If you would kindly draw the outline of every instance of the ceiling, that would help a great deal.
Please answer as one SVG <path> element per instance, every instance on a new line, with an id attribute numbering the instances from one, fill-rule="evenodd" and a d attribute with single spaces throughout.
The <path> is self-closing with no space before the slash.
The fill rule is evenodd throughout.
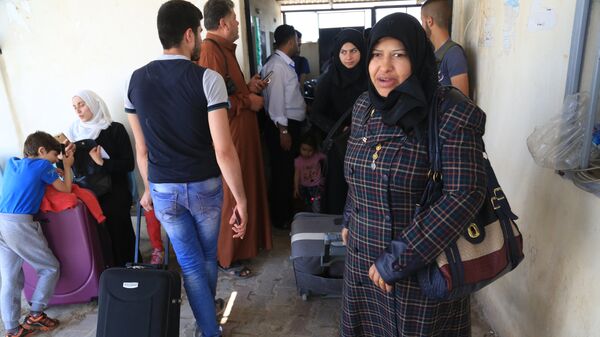
<path id="1" fill-rule="evenodd" d="M 284 6 L 289 5 L 307 5 L 332 4 L 330 5 L 337 4 L 362 3 L 374 3 L 376 2 L 385 5 L 385 2 L 389 1 L 375 0 L 276 0 L 277 3 Z M 407 2 L 418 3 L 423 1 L 413 0 L 411 1 L 404 1 Z M 400 2 L 398 1 L 392 1 L 395 2 Z"/>

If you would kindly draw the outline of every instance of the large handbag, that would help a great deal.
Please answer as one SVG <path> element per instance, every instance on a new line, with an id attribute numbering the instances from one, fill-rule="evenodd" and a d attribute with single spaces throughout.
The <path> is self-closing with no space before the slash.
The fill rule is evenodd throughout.
<path id="1" fill-rule="evenodd" d="M 81 187 L 91 190 L 98 198 L 108 193 L 112 190 L 112 179 L 110 173 L 106 171 L 103 167 L 96 164 L 89 155 L 89 151 L 97 145 L 95 141 L 90 139 L 76 141 L 75 162 L 73 169 L 75 177 L 74 177 L 73 181 Z"/>
<path id="2" fill-rule="evenodd" d="M 88 189 L 92 191 L 96 197 L 100 197 L 108 193 L 112 190 L 112 179 L 110 174 L 105 172 L 99 172 L 83 176 L 76 177 L 72 180 L 81 187 Z"/>
<path id="3" fill-rule="evenodd" d="M 498 182 L 484 149 L 483 154 L 487 177 L 487 187 L 485 201 L 476 215 L 463 230 L 463 234 L 437 257 L 435 261 L 419 271 L 417 275 L 422 292 L 428 298 L 439 300 L 449 300 L 466 296 L 486 286 L 513 269 L 523 260 L 523 238 L 515 222 L 517 216 L 512 212 L 509 204 Z M 431 167 L 431 174 L 416 214 L 426 209 L 441 197 L 443 184 L 440 153 L 442 149 L 439 139 L 439 111 L 435 108 L 439 105 L 434 101 L 431 107 L 431 117 L 429 123 L 429 155 Z M 451 107 L 468 99 L 457 89 L 451 88 L 441 105 L 441 111 L 446 111 Z"/>

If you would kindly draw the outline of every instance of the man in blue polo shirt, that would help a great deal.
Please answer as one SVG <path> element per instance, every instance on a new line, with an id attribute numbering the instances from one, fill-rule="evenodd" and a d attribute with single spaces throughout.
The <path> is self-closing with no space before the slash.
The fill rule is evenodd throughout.
<path id="1" fill-rule="evenodd" d="M 234 233 L 233 237 L 243 239 L 247 220 L 247 206 L 238 156 L 230 135 L 227 113 L 228 104 L 226 87 L 222 78 L 217 72 L 197 66 L 192 60 L 197 60 L 199 55 L 202 14 L 196 6 L 184 0 L 170 0 L 160 7 L 157 20 L 159 37 L 164 50 L 158 59 L 133 72 L 126 91 L 125 106 L 136 143 L 137 160 L 144 183 L 145 189 L 141 202 L 146 210 L 155 209 L 156 216 L 164 227 L 171 241 L 183 273 L 184 285 L 197 325 L 197 336 L 212 337 L 221 335 L 215 319 L 215 306 L 214 302 L 218 272 L 216 254 L 223 195 L 221 173 L 231 190 L 236 202 L 233 212 L 230 208 L 224 211 L 232 214 L 230 220 Z"/>

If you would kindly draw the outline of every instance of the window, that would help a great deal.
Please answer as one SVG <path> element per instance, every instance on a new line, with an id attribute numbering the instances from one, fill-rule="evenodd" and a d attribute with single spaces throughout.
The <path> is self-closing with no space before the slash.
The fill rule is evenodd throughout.
<path id="1" fill-rule="evenodd" d="M 302 33 L 302 43 L 311 42 L 317 42 L 319 35 L 319 17 L 316 11 L 310 12 L 297 12 L 285 13 L 285 23 L 294 26 L 294 28 Z"/>
<path id="2" fill-rule="evenodd" d="M 600 110 L 600 59 L 597 55 L 600 55 L 600 19 L 600 3 L 596 1 L 584 0 L 577 0 L 571 46 L 565 96 L 580 92 L 587 92 L 591 95 L 587 113 L 587 118 L 583 124 L 585 129 L 581 157 L 580 169 L 565 172 L 568 177 L 572 178 L 575 184 L 583 189 L 600 196 L 600 164 L 599 151 L 592 142 L 594 127 L 598 125 Z"/>

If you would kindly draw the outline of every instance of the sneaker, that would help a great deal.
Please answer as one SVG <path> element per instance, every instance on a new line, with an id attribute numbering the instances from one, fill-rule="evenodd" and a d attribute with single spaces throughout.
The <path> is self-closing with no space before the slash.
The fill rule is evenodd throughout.
<path id="1" fill-rule="evenodd" d="M 16 333 L 8 333 L 4 336 L 7 337 L 24 337 L 32 335 L 35 331 L 27 329 L 21 325 L 20 324 Z"/>
<path id="2" fill-rule="evenodd" d="M 55 329 L 59 324 L 59 320 L 48 317 L 43 311 L 42 313 L 36 316 L 29 314 L 26 317 L 23 324 L 22 324 L 25 329 L 32 330 L 49 331 Z"/>
<path id="3" fill-rule="evenodd" d="M 159 248 L 154 248 L 151 255 L 151 264 L 163 264 L 164 258 L 164 250 L 158 249 Z"/>

